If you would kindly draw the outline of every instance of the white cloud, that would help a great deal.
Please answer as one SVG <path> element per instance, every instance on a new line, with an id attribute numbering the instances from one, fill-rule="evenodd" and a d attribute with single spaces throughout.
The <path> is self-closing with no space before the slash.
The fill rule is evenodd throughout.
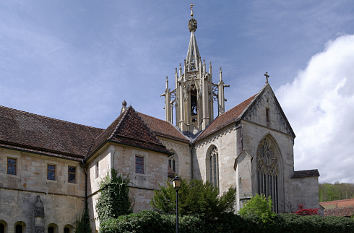
<path id="1" fill-rule="evenodd" d="M 320 174 L 320 182 L 354 182 L 354 35 L 346 35 L 329 42 L 323 51 L 313 56 L 304 70 L 300 71 L 296 77 L 292 82 L 282 86 L 277 91 L 277 95 L 281 104 L 291 123 L 297 136 L 295 140 L 294 154 L 295 156 L 295 170 L 319 168 Z"/>

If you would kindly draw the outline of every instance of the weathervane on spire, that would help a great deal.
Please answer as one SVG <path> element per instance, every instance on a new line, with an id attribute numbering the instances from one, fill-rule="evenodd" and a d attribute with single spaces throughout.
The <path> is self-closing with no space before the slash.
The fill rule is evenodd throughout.
<path id="1" fill-rule="evenodd" d="M 190 4 L 191 14 L 190 14 L 192 18 L 194 15 L 193 11 L 193 7 L 196 5 L 192 3 Z"/>
<path id="2" fill-rule="evenodd" d="M 268 80 L 270 76 L 267 71 L 264 75 L 266 78 L 266 84 L 268 84 Z"/>

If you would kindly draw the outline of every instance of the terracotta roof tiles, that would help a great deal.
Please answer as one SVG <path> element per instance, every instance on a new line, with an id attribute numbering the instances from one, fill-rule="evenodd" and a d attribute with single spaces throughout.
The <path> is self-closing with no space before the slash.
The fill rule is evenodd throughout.
<path id="1" fill-rule="evenodd" d="M 60 120 L 39 115 L 0 106 L 0 143 L 2 147 L 22 148 L 24 150 L 38 152 L 67 157 L 82 158 L 86 155 L 90 146 L 93 142 L 95 137 L 101 133 L 102 129 L 82 125 Z"/>
<path id="2" fill-rule="evenodd" d="M 166 121 L 153 117 L 147 115 L 142 113 L 138 113 L 138 114 L 145 123 L 156 135 L 169 138 L 175 139 L 184 142 L 188 143 L 189 139 L 185 136 L 182 133 L 182 132 L 170 123 Z"/>
<path id="3" fill-rule="evenodd" d="M 257 94 L 252 96 L 238 105 L 217 117 L 197 138 L 196 141 L 198 141 L 214 133 L 228 125 L 234 122 L 241 117 L 241 115 L 247 108 L 250 105 L 257 95 Z"/>
<path id="4" fill-rule="evenodd" d="M 100 135 L 96 139 L 94 144 L 90 150 L 89 155 L 91 155 L 107 142 L 112 142 L 136 147 L 168 154 L 170 153 L 163 145 L 156 136 L 145 123 L 140 117 L 140 115 L 131 107 L 130 107 L 122 114 Z"/>

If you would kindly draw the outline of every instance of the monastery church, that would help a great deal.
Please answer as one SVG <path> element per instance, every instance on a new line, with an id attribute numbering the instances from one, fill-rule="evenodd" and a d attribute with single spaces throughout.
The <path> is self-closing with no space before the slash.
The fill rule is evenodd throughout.
<path id="1" fill-rule="evenodd" d="M 212 64 L 207 65 L 200 55 L 196 38 L 197 23 L 191 8 L 191 17 L 188 23 L 190 38 L 187 55 L 183 63 L 176 70 L 172 90 L 166 78 L 166 88 L 163 94 L 165 101 L 165 121 L 136 111 L 124 101 L 118 117 L 105 129 L 73 123 L 0 106 L 0 233 L 21 233 L 28 232 L 45 233 L 72 233 L 77 219 L 81 216 L 87 199 L 92 231 L 97 232 L 100 226 L 95 208 L 99 194 L 99 182 L 113 169 L 130 179 L 130 194 L 134 202 L 134 211 L 151 209 L 150 202 L 156 189 L 166 184 L 170 178 L 177 175 L 187 180 L 196 179 L 210 182 L 222 193 L 232 186 L 236 188 L 236 209 L 239 210 L 247 200 L 257 193 L 272 197 L 275 212 L 290 212 L 297 209 L 298 204 L 303 204 L 305 208 L 318 208 L 318 170 L 294 171 L 294 159 L 293 148 L 295 135 L 269 83 L 267 73 L 265 85 L 260 91 L 227 111 L 225 111 L 225 88 L 221 68 L 217 77 L 213 77 Z"/>

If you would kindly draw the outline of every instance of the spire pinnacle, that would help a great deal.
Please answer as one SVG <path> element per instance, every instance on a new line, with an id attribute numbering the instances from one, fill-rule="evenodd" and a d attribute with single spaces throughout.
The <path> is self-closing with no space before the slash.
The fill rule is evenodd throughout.
<path id="1" fill-rule="evenodd" d="M 187 67 L 187 71 L 192 71 L 199 70 L 200 55 L 195 36 L 195 32 L 197 28 L 197 21 L 194 17 L 193 19 L 194 12 L 193 14 L 193 8 L 194 4 L 192 4 L 190 5 L 191 13 L 191 17 L 188 24 L 189 31 L 191 32 L 189 44 L 187 53 L 186 62 Z"/>
<path id="2" fill-rule="evenodd" d="M 191 14 L 191 19 L 189 20 L 188 27 L 190 32 L 195 32 L 197 28 L 197 20 L 193 18 L 194 14 L 193 10 L 193 6 L 195 6 L 195 4 L 190 4 L 191 13 L 190 16 Z"/>
<path id="3" fill-rule="evenodd" d="M 196 5 L 192 3 L 193 4 L 190 4 L 191 13 L 190 14 L 192 18 L 194 15 L 193 11 L 193 7 Z"/>

